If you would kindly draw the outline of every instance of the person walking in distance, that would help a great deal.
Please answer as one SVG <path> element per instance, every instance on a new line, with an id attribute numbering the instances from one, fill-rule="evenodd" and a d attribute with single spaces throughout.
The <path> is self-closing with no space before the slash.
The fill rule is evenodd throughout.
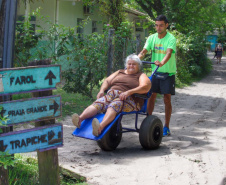
<path id="1" fill-rule="evenodd" d="M 138 58 L 143 59 L 147 53 L 147 52 L 152 51 L 152 57 L 151 61 L 155 63 L 152 67 L 153 71 L 158 65 L 159 67 L 157 74 L 153 75 L 152 86 L 152 94 L 148 102 L 147 110 L 149 115 L 152 115 L 153 109 L 154 111 L 155 101 L 158 93 L 164 95 L 165 113 L 165 124 L 163 130 L 163 136 L 167 136 L 171 134 L 169 127 L 172 110 L 171 99 L 171 95 L 175 95 L 175 85 L 176 63 L 175 55 L 176 51 L 176 38 L 170 33 L 166 31 L 169 25 L 167 18 L 163 15 L 159 15 L 155 21 L 155 25 L 156 33 L 149 36 L 144 46 L 143 50 L 139 53 Z"/>
<path id="2" fill-rule="evenodd" d="M 217 49 L 216 47 L 217 55 L 217 65 L 218 63 L 221 64 L 221 60 L 223 52 L 223 48 L 222 48 L 221 44 L 218 44 Z"/>

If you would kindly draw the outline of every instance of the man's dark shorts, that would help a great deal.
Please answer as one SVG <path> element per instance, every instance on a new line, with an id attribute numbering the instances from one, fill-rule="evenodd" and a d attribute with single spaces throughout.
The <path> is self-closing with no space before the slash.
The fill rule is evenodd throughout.
<path id="1" fill-rule="evenodd" d="M 162 94 L 168 94 L 175 95 L 175 75 L 169 76 L 164 80 L 160 79 L 157 79 L 155 74 L 154 76 L 153 74 L 152 85 L 152 89 L 151 87 L 152 92 Z"/>

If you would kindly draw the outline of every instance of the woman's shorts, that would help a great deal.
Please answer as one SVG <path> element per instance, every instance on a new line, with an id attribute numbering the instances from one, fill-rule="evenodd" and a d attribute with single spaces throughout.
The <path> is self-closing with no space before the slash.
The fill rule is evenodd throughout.
<path id="1" fill-rule="evenodd" d="M 124 101 L 119 99 L 119 95 L 123 92 L 116 90 L 109 90 L 106 95 L 98 99 L 92 104 L 98 111 L 98 113 L 105 113 L 109 107 L 112 107 L 117 113 L 122 112 L 127 112 L 136 111 L 140 110 L 140 109 L 139 105 L 137 105 L 131 96 L 127 97 L 126 101 L 125 99 Z"/>

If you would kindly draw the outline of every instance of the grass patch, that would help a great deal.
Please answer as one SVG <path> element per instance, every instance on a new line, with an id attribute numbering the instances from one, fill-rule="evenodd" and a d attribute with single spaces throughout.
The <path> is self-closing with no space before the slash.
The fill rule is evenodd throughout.
<path id="1" fill-rule="evenodd" d="M 16 161 L 14 167 L 10 167 L 9 170 L 9 184 L 14 185 L 30 184 L 34 185 L 38 184 L 38 167 L 36 159 L 23 157 L 21 155 L 17 154 L 15 154 L 15 159 Z"/>
<path id="2" fill-rule="evenodd" d="M 37 185 L 39 184 L 38 180 L 39 176 L 38 167 L 38 161 L 34 158 L 29 157 L 25 156 L 21 156 L 20 154 L 15 154 L 15 159 L 16 161 L 14 167 L 10 167 L 9 170 L 9 184 L 12 185 Z M 84 182 L 86 180 L 85 179 L 77 177 L 71 172 L 69 174 L 68 170 L 62 169 L 61 167 L 60 173 L 61 185 L 76 185 L 80 184 L 84 185 L 88 184 Z"/>

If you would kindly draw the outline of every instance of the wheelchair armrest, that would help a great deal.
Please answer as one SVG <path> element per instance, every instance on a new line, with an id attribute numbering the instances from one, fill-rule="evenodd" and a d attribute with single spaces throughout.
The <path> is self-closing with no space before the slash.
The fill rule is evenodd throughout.
<path id="1" fill-rule="evenodd" d="M 148 97 L 149 99 L 148 94 L 134 94 L 134 96 L 140 98 L 144 99 L 148 99 Z"/>

